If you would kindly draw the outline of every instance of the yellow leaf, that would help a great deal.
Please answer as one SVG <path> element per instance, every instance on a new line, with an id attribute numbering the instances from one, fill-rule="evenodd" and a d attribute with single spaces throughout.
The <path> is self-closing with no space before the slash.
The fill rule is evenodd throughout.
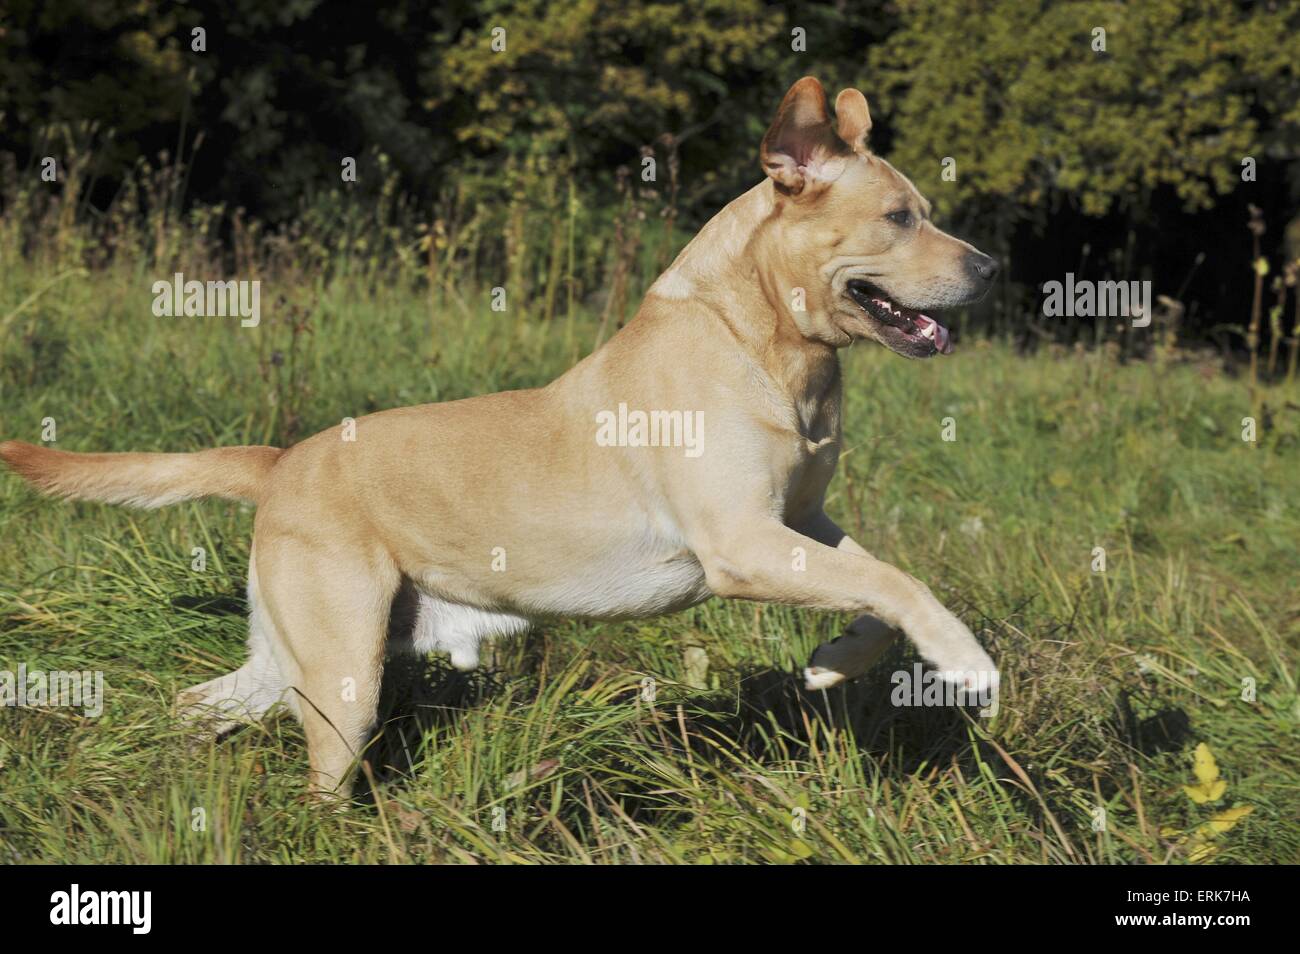
<path id="1" fill-rule="evenodd" d="M 1197 804 L 1203 804 L 1220 801 L 1226 791 L 1227 784 L 1222 780 L 1218 780 L 1200 785 L 1184 785 L 1183 789 L 1190 799 Z"/>
<path id="2" fill-rule="evenodd" d="M 1207 802 L 1217 802 L 1227 790 L 1227 782 L 1218 778 L 1218 763 L 1214 761 L 1214 754 L 1206 744 L 1202 741 L 1192 756 L 1192 771 L 1200 785 L 1183 785 L 1183 791 L 1198 805 L 1203 805 Z"/>
<path id="3" fill-rule="evenodd" d="M 1204 784 L 1212 782 L 1219 778 L 1219 770 L 1215 759 L 1208 746 L 1203 742 L 1198 744 L 1194 752 L 1194 773 L 1199 781 Z"/>
<path id="4" fill-rule="evenodd" d="M 1197 804 L 1216 802 L 1222 798 L 1226 790 L 1226 782 L 1219 779 L 1219 770 L 1213 754 L 1205 743 L 1199 743 L 1194 751 L 1194 773 L 1200 784 L 1189 786 L 1183 786 L 1185 792 L 1191 800 Z"/>
<path id="5" fill-rule="evenodd" d="M 1222 811 L 1215 815 L 1198 830 L 1206 830 L 1208 836 L 1213 837 L 1230 830 L 1242 819 L 1250 814 L 1253 810 L 1253 806 L 1238 806 Z"/>

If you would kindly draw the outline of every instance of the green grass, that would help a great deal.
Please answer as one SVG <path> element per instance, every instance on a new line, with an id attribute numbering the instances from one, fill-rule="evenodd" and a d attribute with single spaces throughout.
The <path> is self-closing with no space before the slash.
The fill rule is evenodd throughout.
<path id="1" fill-rule="evenodd" d="M 307 799 L 303 735 L 290 719 L 245 731 L 218 745 L 191 749 L 168 713 L 173 693 L 241 663 L 245 624 L 237 611 L 248 557 L 251 509 L 215 500 L 148 513 L 41 499 L 10 475 L 0 479 L 0 669 L 103 670 L 108 689 L 99 719 L 66 709 L 0 708 L 0 857 L 23 862 L 671 862 L 1186 863 L 1190 845 L 1181 835 L 1232 804 L 1254 808 L 1202 860 L 1245 863 L 1300 862 L 1300 704 L 1297 699 L 1300 541 L 1300 394 L 1268 392 L 1271 420 L 1254 447 L 1239 439 L 1247 387 L 1199 360 L 1120 365 L 1104 350 L 1019 356 L 997 342 L 965 341 L 951 358 L 915 364 L 863 345 L 846 355 L 846 452 L 827 509 L 868 548 L 921 577 L 980 634 L 1004 673 L 1002 708 L 993 720 L 959 708 L 893 708 L 889 674 L 917 660 L 904 645 L 846 692 L 803 694 L 795 677 L 811 650 L 847 622 L 838 616 L 715 601 L 674 617 L 618 624 L 560 623 L 501 649 L 491 670 L 465 677 L 439 662 L 394 674 L 387 728 L 375 751 L 384 775 L 376 795 L 336 812 Z M 480 295 L 453 296 L 433 311 L 423 294 L 344 281 L 263 286 L 263 326 L 249 331 L 230 319 L 156 319 L 149 311 L 151 274 L 112 269 L 48 284 L 55 272 L 9 260 L 0 301 L 0 436 L 39 441 L 43 417 L 54 417 L 62 450 L 189 449 L 302 435 L 371 410 L 544 383 L 582 355 L 596 335 L 593 314 L 545 323 L 521 311 L 494 314 Z M 1219 805 L 1196 806 L 1183 791 L 1199 741 L 1215 753 L 1228 789 Z M 310 325 L 294 343 L 280 292 Z M 708 675 L 687 674 L 686 648 L 707 652 Z M 191 570 L 191 548 L 206 548 L 206 572 Z M 1091 570 L 1096 546 L 1106 548 L 1106 572 Z M 657 682 L 653 705 L 639 694 L 646 677 Z M 944 417 L 955 421 L 957 441 L 941 440 Z M 1255 680 L 1256 701 L 1242 701 L 1243 679 Z"/>

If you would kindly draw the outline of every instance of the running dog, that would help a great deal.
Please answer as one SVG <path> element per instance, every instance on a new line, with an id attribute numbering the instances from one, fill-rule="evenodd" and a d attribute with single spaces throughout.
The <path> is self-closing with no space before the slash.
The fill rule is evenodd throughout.
<path id="1" fill-rule="evenodd" d="M 907 178 L 867 148 L 871 117 L 863 94 L 848 88 L 836 98 L 833 121 L 820 82 L 808 76 L 790 88 L 760 146 L 764 180 L 721 210 L 653 284 L 633 320 L 596 351 L 546 387 L 373 413 L 284 449 L 252 445 L 181 453 L 69 453 L 13 441 L 0 445 L 0 458 L 40 490 L 65 497 L 151 508 L 212 495 L 257 504 L 249 572 L 249 659 L 238 670 L 178 694 L 178 709 L 218 730 L 259 718 L 281 701 L 304 723 L 314 791 L 343 798 L 376 723 L 381 676 L 388 653 L 445 651 L 458 669 L 474 668 L 482 640 L 523 632 L 534 620 L 568 616 L 618 620 L 674 612 L 716 596 L 839 611 L 858 615 L 843 636 L 818 648 L 803 675 L 809 688 L 827 688 L 865 672 L 901 630 L 950 681 L 997 690 L 996 668 L 969 629 L 918 580 L 870 554 L 824 514 L 823 501 L 840 453 L 842 372 L 837 352 L 859 340 L 872 340 L 907 358 L 927 358 L 951 351 L 948 330 L 926 312 L 975 302 L 990 288 L 997 262 L 932 224 L 929 204 Z M 410 629 L 389 639 L 390 614 L 398 591 L 413 593 L 419 605 Z"/>

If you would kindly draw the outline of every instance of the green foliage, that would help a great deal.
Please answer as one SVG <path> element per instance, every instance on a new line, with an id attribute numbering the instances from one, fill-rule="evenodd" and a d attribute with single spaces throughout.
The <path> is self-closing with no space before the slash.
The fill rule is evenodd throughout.
<path id="1" fill-rule="evenodd" d="M 626 166 L 639 178 L 643 155 L 657 158 L 657 190 L 669 186 L 669 164 L 681 163 L 679 204 L 693 221 L 711 212 L 758 178 L 757 144 L 782 93 L 800 74 L 817 72 L 830 84 L 854 71 L 858 50 L 886 32 L 890 20 L 880 0 L 852 5 L 811 4 L 785 9 L 750 0 L 708 0 L 698 3 L 657 0 L 612 5 L 590 0 L 502 0 L 478 5 L 473 14 L 436 33 L 424 78 L 430 105 L 450 120 L 449 133 L 469 150 L 458 150 L 459 158 L 554 156 L 582 179 L 584 193 L 607 207 L 614 197 L 612 172 Z M 805 31 L 807 52 L 792 52 L 792 29 Z"/>
<path id="2" fill-rule="evenodd" d="M 33 148 L 44 125 L 91 120 L 118 132 L 119 150 L 105 157 L 97 173 L 116 181 L 133 160 L 176 145 L 178 125 L 207 132 L 211 169 L 200 163 L 191 185 L 203 199 L 246 205 L 262 218 L 285 219 L 297 211 L 297 202 L 338 182 L 340 156 L 368 157 L 356 190 L 374 195 L 374 156 L 387 155 L 410 191 L 435 196 L 448 181 L 478 177 L 485 188 L 480 200 L 501 200 L 500 171 L 506 161 L 546 156 L 583 176 L 585 193 L 602 188 L 609 206 L 615 169 L 638 162 L 643 146 L 687 143 L 684 207 L 720 203 L 757 175 L 756 142 L 782 91 L 803 72 L 818 72 L 830 82 L 853 71 L 861 49 L 884 33 L 891 22 L 883 2 L 773 7 L 754 0 L 648 0 L 612 5 L 586 0 L 476 0 L 433 9 L 415 0 L 387 0 L 362 6 L 301 0 L 269 8 L 259 0 L 194 0 L 182 8 L 146 0 L 102 0 L 60 13 L 20 0 L 0 15 L 0 106 L 12 124 L 4 138 L 22 154 Z M 807 53 L 791 51 L 791 31 L 796 25 L 807 33 Z M 191 52 L 191 29 L 207 29 L 207 50 Z M 505 29 L 504 50 L 492 49 L 495 28 Z"/>
<path id="3" fill-rule="evenodd" d="M 949 207 L 997 208 L 1007 215 L 1025 214 L 1048 198 L 1065 199 L 1098 216 L 1115 208 L 1140 221 L 1154 189 L 1168 185 L 1188 207 L 1206 208 L 1241 182 L 1242 157 L 1293 156 L 1300 138 L 1300 7 L 1292 3 L 1244 4 L 1231 0 L 1148 0 L 1139 3 L 978 0 L 962 3 L 902 0 L 900 28 L 872 53 L 873 79 L 888 92 L 882 101 L 898 134 L 894 158 L 932 197 Z M 956 182 L 941 181 L 941 158 L 957 159 Z M 1093 49 L 1096 28 L 1105 29 L 1105 52 Z"/>
<path id="4" fill-rule="evenodd" d="M 655 3 L 610 6 L 593 0 L 566 0 L 560 3 L 524 0 L 485 5 L 479 29 L 436 38 L 449 46 L 435 78 L 435 84 L 472 96 L 475 118 L 456 131 L 457 137 L 492 147 L 507 146 L 514 152 L 588 149 L 613 140 L 632 150 L 653 137 L 653 131 L 671 129 L 709 115 L 727 89 L 717 76 L 738 65 L 750 70 L 775 67 L 780 56 L 775 43 L 782 22 L 774 10 L 755 0 L 713 0 L 693 7 L 699 18 L 684 17 L 685 3 Z M 501 30 L 499 51 L 489 30 Z"/>
<path id="5" fill-rule="evenodd" d="M 832 94 L 850 84 L 866 92 L 876 118 L 872 144 L 914 179 L 963 235 L 1016 266 L 998 290 L 998 327 L 1015 325 L 1039 280 L 1084 261 L 1125 274 L 1155 273 L 1162 295 L 1186 290 L 1189 329 L 1237 323 L 1253 283 L 1247 252 L 1222 257 L 1221 274 L 1180 284 L 1196 260 L 1244 222 L 1249 202 L 1263 208 L 1268 225 L 1261 253 L 1275 262 L 1300 192 L 1300 4 L 1227 0 L 994 0 L 768 4 L 755 0 L 639 0 L 611 5 L 589 0 L 458 0 L 433 7 L 419 0 L 293 0 L 268 7 L 262 0 L 102 0 L 70 5 L 15 0 L 0 11 L 0 151 L 16 154 L 16 171 L 31 182 L 40 156 L 88 164 L 46 190 L 80 186 L 74 204 L 104 209 L 138 176 L 184 160 L 183 175 L 167 184 L 170 216 L 193 206 L 221 207 L 274 227 L 302 219 L 365 219 L 367 207 L 383 210 L 396 255 L 439 253 L 475 260 L 473 270 L 544 289 L 547 317 L 619 279 L 623 260 L 644 253 L 662 266 L 664 249 L 758 179 L 757 144 L 783 91 L 800 75 L 817 74 Z M 663 220 L 663 241 L 636 249 L 609 238 L 611 221 Z M 1241 182 L 1242 159 L 1258 161 L 1258 183 Z M 341 182 L 340 161 L 356 159 L 358 181 Z M 191 30 L 207 29 L 206 51 L 191 50 Z M 943 158 L 956 161 L 956 181 L 941 178 Z M 331 244 L 356 240 L 344 224 Z M 1105 51 L 1093 50 L 1097 28 L 1105 29 Z M 648 158 L 656 163 L 653 180 L 641 178 Z"/>
<path id="6" fill-rule="evenodd" d="M 43 3 L 38 0 L 13 0 L 0 9 L 0 127 L 6 139 L 42 155 L 55 154 L 60 145 L 45 139 L 48 129 L 56 123 L 93 123 L 116 133 L 116 142 L 102 145 L 104 168 L 124 165 L 140 156 L 132 138 L 154 124 L 177 121 L 186 99 L 186 63 L 181 51 L 179 31 L 185 13 L 175 6 L 119 0 L 92 0 L 80 3 Z"/>

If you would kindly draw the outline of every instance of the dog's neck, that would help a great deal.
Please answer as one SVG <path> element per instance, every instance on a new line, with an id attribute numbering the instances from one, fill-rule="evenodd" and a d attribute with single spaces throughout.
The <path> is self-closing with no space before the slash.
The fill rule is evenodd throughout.
<path id="1" fill-rule="evenodd" d="M 766 179 L 724 207 L 701 229 L 647 292 L 669 304 L 689 301 L 703 306 L 719 318 L 733 338 L 768 375 L 804 421 L 839 382 L 836 348 L 827 342 L 809 340 L 801 333 L 790 315 L 792 281 L 784 274 L 787 249 L 783 249 L 777 221 L 778 212 L 772 180 Z M 817 307 L 810 287 L 804 305 L 808 308 Z"/>

